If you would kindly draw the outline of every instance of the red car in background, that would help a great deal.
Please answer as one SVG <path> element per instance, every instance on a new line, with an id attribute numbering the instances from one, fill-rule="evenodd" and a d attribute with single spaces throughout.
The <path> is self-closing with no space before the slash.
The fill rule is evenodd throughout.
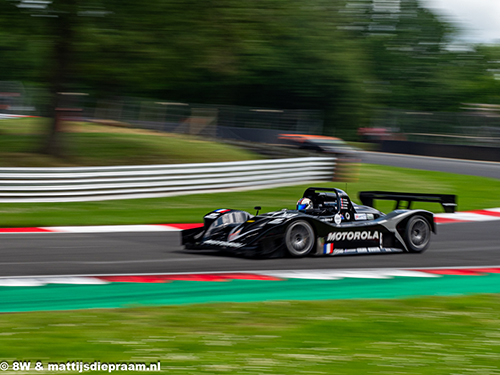
<path id="1" fill-rule="evenodd" d="M 297 147 L 302 150 L 320 153 L 332 154 L 336 157 L 346 159 L 360 159 L 360 150 L 351 146 L 341 139 L 334 137 L 316 135 L 296 134 L 280 134 L 278 138 L 280 142 L 288 145 Z"/>

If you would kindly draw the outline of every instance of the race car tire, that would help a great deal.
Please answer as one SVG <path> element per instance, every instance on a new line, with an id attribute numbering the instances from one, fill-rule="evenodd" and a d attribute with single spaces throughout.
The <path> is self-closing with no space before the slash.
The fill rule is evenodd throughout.
<path id="1" fill-rule="evenodd" d="M 417 215 L 410 218 L 406 226 L 405 231 L 405 240 L 407 247 L 409 251 L 415 253 L 419 253 L 425 251 L 429 247 L 431 235 L 431 228 L 429 223 L 423 216 Z"/>
<path id="2" fill-rule="evenodd" d="M 288 254 L 292 257 L 303 257 L 309 254 L 313 250 L 315 243 L 315 234 L 311 224 L 306 221 L 302 220 L 298 220 L 291 223 L 287 228 L 285 234 L 285 243 Z"/>

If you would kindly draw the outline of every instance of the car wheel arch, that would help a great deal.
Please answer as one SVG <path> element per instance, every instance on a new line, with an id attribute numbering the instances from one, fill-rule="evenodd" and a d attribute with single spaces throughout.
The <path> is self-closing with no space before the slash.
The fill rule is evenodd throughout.
<path id="1" fill-rule="evenodd" d="M 431 238 L 431 232 L 436 232 L 433 229 L 433 221 L 421 213 L 417 213 L 410 216 L 403 222 L 404 226 L 397 228 L 403 238 L 408 252 L 416 253 L 420 253 L 424 251 L 429 247 Z"/>

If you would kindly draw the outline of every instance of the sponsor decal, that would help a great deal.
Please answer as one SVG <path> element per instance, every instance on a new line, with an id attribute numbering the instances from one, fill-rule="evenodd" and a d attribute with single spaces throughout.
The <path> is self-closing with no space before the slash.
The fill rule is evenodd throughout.
<path id="1" fill-rule="evenodd" d="M 226 247 L 240 248 L 244 246 L 244 244 L 240 243 L 226 241 L 214 240 L 206 240 L 208 241 L 204 241 L 202 244 L 208 245 L 212 245 Z"/>
<path id="2" fill-rule="evenodd" d="M 340 224 L 342 220 L 342 216 L 340 214 L 336 214 L 334 218 L 335 223 L 338 225 Z"/>
<path id="3" fill-rule="evenodd" d="M 283 223 L 284 219 L 277 219 L 270 221 L 269 224 L 279 224 Z"/>
<path id="4" fill-rule="evenodd" d="M 327 242 L 344 241 L 370 240 L 377 240 L 381 239 L 381 234 L 377 231 L 347 231 L 345 232 L 333 232 L 329 233 L 327 238 Z"/>
<path id="5" fill-rule="evenodd" d="M 324 222 L 332 222 L 333 220 L 333 218 L 329 217 L 325 217 L 321 218 L 320 216 L 320 220 Z"/>
<path id="6" fill-rule="evenodd" d="M 367 215 L 365 214 L 355 214 L 355 220 L 367 220 Z"/>
<path id="7" fill-rule="evenodd" d="M 341 209 L 344 210 L 344 209 L 346 210 L 348 209 L 349 201 L 347 198 L 342 198 L 341 201 Z"/>
<path id="8" fill-rule="evenodd" d="M 285 211 L 278 211 L 280 212 L 275 212 L 267 214 L 270 216 L 274 216 L 279 217 L 285 219 L 294 217 L 299 215 L 296 213 L 289 213 Z"/>
<path id="9" fill-rule="evenodd" d="M 334 249 L 330 252 L 326 252 L 326 246 L 330 244 L 325 244 L 325 250 L 324 254 L 332 256 L 339 255 L 343 255 L 364 254 L 387 253 L 399 253 L 404 251 L 402 249 L 394 248 L 384 248 L 380 247 L 362 248 L 340 249 Z"/>
<path id="10" fill-rule="evenodd" d="M 216 213 L 212 213 L 205 215 L 205 218 L 208 219 L 214 219 L 220 216 L 220 214 Z"/>

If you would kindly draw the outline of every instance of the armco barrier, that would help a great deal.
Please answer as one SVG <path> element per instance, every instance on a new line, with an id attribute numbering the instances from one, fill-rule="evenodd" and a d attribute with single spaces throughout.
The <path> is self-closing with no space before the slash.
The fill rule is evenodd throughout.
<path id="1" fill-rule="evenodd" d="M 4 203 L 67 202 L 149 198 L 212 192 L 233 189 L 256 189 L 268 186 L 283 186 L 323 180 L 332 180 L 335 172 L 336 160 L 329 157 L 308 157 L 298 158 L 212 163 L 136 166 L 94 167 L 28 168 L 0 168 L 0 202 Z"/>

